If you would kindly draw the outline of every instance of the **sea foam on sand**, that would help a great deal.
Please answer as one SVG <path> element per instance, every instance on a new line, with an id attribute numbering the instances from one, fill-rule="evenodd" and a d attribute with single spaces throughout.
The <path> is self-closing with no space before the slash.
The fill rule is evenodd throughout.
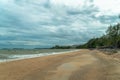
<path id="1" fill-rule="evenodd" d="M 4 59 L 0 60 L 0 62 L 8 62 L 12 61 L 25 59 L 34 58 L 45 56 L 57 54 L 68 53 L 78 51 L 80 50 L 71 50 L 71 51 L 57 52 L 44 53 L 36 54 L 27 54 L 17 55 L 13 55 L 9 56 L 9 59 Z"/>

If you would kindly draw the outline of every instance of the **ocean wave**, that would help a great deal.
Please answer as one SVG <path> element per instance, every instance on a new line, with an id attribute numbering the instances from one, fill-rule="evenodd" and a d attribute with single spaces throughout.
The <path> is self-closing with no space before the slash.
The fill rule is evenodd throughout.
<path id="1" fill-rule="evenodd" d="M 35 54 L 30 54 L 16 55 L 12 55 L 8 57 L 10 58 L 6 59 L 0 59 L 0 62 L 8 62 L 12 61 L 25 59 L 34 58 L 45 56 L 59 54 L 66 53 L 78 51 L 79 50 L 70 50 L 70 51 L 56 52 L 43 53 Z"/>

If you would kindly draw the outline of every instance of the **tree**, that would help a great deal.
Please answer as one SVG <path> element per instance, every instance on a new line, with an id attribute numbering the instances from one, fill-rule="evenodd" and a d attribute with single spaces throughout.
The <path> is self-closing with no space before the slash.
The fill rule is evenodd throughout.
<path id="1" fill-rule="evenodd" d="M 120 40 L 119 41 L 120 37 L 120 24 L 118 23 L 117 25 L 111 26 L 107 29 L 107 34 L 109 41 L 110 39 L 110 44 L 116 48 L 118 47 L 118 44 Z"/>
<path id="2" fill-rule="evenodd" d="M 77 46 L 77 48 L 120 48 L 120 23 L 117 24 L 112 26 L 111 24 L 106 31 L 106 34 L 102 36 L 99 38 L 95 38 L 91 39 L 85 44 Z"/>

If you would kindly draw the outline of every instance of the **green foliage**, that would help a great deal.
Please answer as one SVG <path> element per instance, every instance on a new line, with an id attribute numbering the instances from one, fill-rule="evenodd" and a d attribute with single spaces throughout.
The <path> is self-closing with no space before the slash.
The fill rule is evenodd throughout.
<path id="1" fill-rule="evenodd" d="M 102 36 L 99 38 L 94 38 L 90 40 L 85 44 L 76 46 L 77 49 L 84 48 L 120 48 L 120 23 L 119 23 L 115 25 L 110 25 L 106 31 L 106 34 Z M 57 45 L 54 47 L 51 48 L 54 49 L 69 49 L 74 47 L 72 46 L 61 46 Z M 120 19 L 120 14 L 119 17 Z"/>
<path id="2" fill-rule="evenodd" d="M 109 41 L 110 39 L 110 45 L 111 45 L 117 48 L 118 46 L 119 48 L 120 38 L 120 23 L 116 24 L 118 25 L 111 26 L 109 27 L 106 33 L 107 33 L 106 36 L 107 34 Z"/>
<path id="3" fill-rule="evenodd" d="M 106 35 L 101 36 L 103 37 L 98 38 L 94 38 L 90 40 L 85 44 L 83 45 L 77 46 L 77 48 L 120 48 L 120 23 L 116 24 L 118 25 L 112 25 L 114 26 L 111 25 L 109 26 L 106 32 Z"/>
<path id="4" fill-rule="evenodd" d="M 70 49 L 72 47 L 70 46 L 61 46 L 57 45 L 51 48 L 52 49 Z"/>
<path id="5" fill-rule="evenodd" d="M 82 49 L 87 48 L 87 45 L 85 43 L 84 45 L 79 45 L 75 47 L 78 49 Z"/>

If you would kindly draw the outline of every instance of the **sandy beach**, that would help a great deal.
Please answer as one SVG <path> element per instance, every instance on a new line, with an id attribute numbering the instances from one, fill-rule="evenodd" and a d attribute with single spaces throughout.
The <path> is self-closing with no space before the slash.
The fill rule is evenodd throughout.
<path id="1" fill-rule="evenodd" d="M 4 63 L 0 63 L 0 80 L 120 80 L 120 60 L 112 57 L 108 55 L 106 55 L 101 52 L 97 50 L 91 50 L 83 49 L 83 50 L 67 53 L 62 54 L 58 54 L 54 55 L 46 56 L 38 58 L 27 59 L 14 61 Z"/>

